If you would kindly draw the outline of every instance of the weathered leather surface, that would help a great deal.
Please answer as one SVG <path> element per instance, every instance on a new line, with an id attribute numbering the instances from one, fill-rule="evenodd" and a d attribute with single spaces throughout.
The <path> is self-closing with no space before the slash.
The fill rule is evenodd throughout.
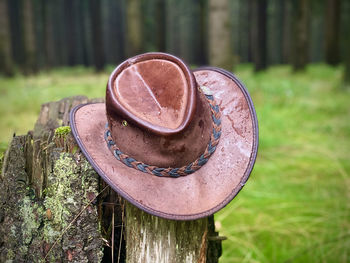
<path id="1" fill-rule="evenodd" d="M 178 133 L 185 129 L 191 121 L 194 115 L 196 107 L 196 94 L 197 86 L 193 74 L 181 60 L 171 55 L 162 53 L 145 53 L 129 59 L 118 66 L 112 73 L 107 84 L 106 99 L 106 107 L 109 116 L 115 115 L 123 118 L 139 127 L 160 135 L 170 135 Z"/>
<path id="2" fill-rule="evenodd" d="M 162 59 L 152 59 L 133 64 L 123 70 L 116 78 L 114 82 L 114 89 L 117 100 L 129 111 L 140 118 L 155 125 L 162 126 L 172 129 L 177 129 L 184 120 L 188 101 L 188 94 L 189 84 L 187 83 L 185 75 L 181 68 L 174 63 L 170 61 Z"/>
<path id="3" fill-rule="evenodd" d="M 253 167 L 257 153 L 258 133 L 256 115 L 250 97 L 242 85 L 233 75 L 218 69 L 213 68 L 199 70 L 194 73 L 198 84 L 208 87 L 214 95 L 215 99 L 219 105 L 222 115 L 222 136 L 215 152 L 204 166 L 193 174 L 177 178 L 164 178 L 150 175 L 128 167 L 116 159 L 109 150 L 104 139 L 104 131 L 107 120 L 105 106 L 104 104 L 94 104 L 82 106 L 74 110 L 72 114 L 72 129 L 78 143 L 91 163 L 108 184 L 130 202 L 149 213 L 166 218 L 181 220 L 189 220 L 207 216 L 217 211 L 223 207 L 238 193 L 245 183 Z M 131 147 L 138 147 L 131 141 L 127 144 Z M 123 140 L 129 140 L 126 135 Z"/>
<path id="4" fill-rule="evenodd" d="M 200 156 L 205 150 L 210 138 L 212 130 L 212 124 L 210 107 L 204 95 L 198 92 L 197 97 L 197 105 L 194 117 L 189 125 L 182 131 L 173 135 L 159 135 L 147 130 L 141 128 L 131 122 L 126 126 L 123 125 L 123 118 L 115 115 L 108 117 L 108 121 L 112 135 L 112 137 L 122 152 L 137 160 L 147 164 L 165 168 L 171 167 L 175 168 L 190 164 Z"/>
<path id="5" fill-rule="evenodd" d="M 115 76 L 108 89 L 114 92 L 114 96 L 107 95 L 106 106 L 109 125 L 113 139 L 122 152 L 137 160 L 149 165 L 165 168 L 178 168 L 191 163 L 203 154 L 211 136 L 212 126 L 210 107 L 204 95 L 197 89 L 197 85 L 187 81 L 187 79 L 194 78 L 193 73 L 188 71 L 183 71 L 177 64 L 165 57 L 161 59 L 153 58 L 151 54 L 148 59 L 144 59 L 126 66 Z M 128 111 L 134 115 L 154 125 L 176 130 L 188 118 L 187 114 L 194 112 L 194 116 L 190 116 L 192 120 L 172 134 L 161 134 L 145 128 L 131 118 L 125 118 L 120 109 L 112 109 L 111 103 L 117 101 Z M 192 99 L 195 103 L 189 103 L 190 95 L 194 91 L 195 95 Z"/>

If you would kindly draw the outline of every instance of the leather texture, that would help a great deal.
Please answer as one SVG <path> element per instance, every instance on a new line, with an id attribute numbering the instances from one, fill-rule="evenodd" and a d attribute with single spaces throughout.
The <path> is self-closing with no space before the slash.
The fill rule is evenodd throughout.
<path id="1" fill-rule="evenodd" d="M 113 116 L 106 111 L 106 105 L 102 103 L 95 104 L 81 105 L 73 109 L 71 113 L 71 128 L 77 142 L 89 161 L 105 181 L 116 191 L 133 204 L 147 212 L 165 218 L 179 220 L 191 220 L 211 215 L 225 206 L 233 199 L 243 186 L 251 173 L 257 155 L 258 141 L 258 127 L 254 107 L 247 91 L 232 73 L 216 68 L 204 68 L 194 71 L 195 79 L 199 86 L 205 86 L 206 90 L 212 93 L 221 110 L 222 130 L 222 135 L 216 150 L 205 165 L 193 174 L 177 178 L 159 177 L 143 173 L 127 166 L 115 158 L 108 148 L 104 139 L 105 126 L 108 119 L 114 130 L 114 139 L 126 149 L 123 149 L 143 161 L 158 163 L 160 167 L 168 164 L 179 165 L 197 157 L 196 153 L 201 151 L 203 146 L 209 140 L 210 132 L 210 115 L 208 107 L 201 93 L 195 89 L 197 106 L 194 111 L 193 116 L 184 128 L 171 135 L 160 135 L 132 121 L 126 126 L 121 125 L 126 116 Z"/>
<path id="2" fill-rule="evenodd" d="M 196 95 L 197 85 L 194 76 L 184 62 L 174 56 L 163 53 L 146 53 L 134 57 L 127 60 L 118 66 L 112 73 L 107 83 L 106 100 L 106 107 L 109 116 L 115 115 L 123 118 L 139 127 L 160 135 L 171 135 L 180 132 L 187 127 L 193 118 L 196 106 Z"/>

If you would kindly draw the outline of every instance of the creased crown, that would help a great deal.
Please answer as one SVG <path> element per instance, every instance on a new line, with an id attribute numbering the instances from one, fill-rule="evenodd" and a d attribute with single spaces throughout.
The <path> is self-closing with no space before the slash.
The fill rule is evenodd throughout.
<path id="1" fill-rule="evenodd" d="M 171 55 L 160 53 L 147 53 L 127 60 L 115 69 L 108 82 L 106 96 L 106 103 L 107 117 L 112 137 L 114 141 L 122 151 L 138 161 L 161 167 L 178 167 L 188 164 L 198 158 L 205 150 L 210 138 L 212 127 L 210 108 L 204 95 L 198 91 L 196 82 L 192 73 L 181 60 Z"/>

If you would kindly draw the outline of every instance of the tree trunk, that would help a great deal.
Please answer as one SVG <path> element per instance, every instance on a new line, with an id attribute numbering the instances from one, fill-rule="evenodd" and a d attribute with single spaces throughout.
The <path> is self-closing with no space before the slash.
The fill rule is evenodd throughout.
<path id="1" fill-rule="evenodd" d="M 25 54 L 24 56 L 23 22 L 23 17 L 21 14 L 22 7 L 22 3 L 18 0 L 14 0 L 10 1 L 6 1 L 9 9 L 9 13 L 8 14 L 10 18 L 10 31 L 11 41 L 12 57 L 15 65 L 19 67 L 21 69 L 25 62 L 24 59 Z"/>
<path id="2" fill-rule="evenodd" d="M 309 62 L 314 63 L 319 63 L 325 62 L 325 10 L 325 0 L 323 0 L 321 5 L 318 1 L 311 1 L 310 6 L 310 17 L 309 50 Z"/>
<path id="3" fill-rule="evenodd" d="M 207 30 L 208 26 L 208 0 L 199 0 L 198 6 L 199 10 L 199 30 L 198 43 L 196 61 L 200 67 L 201 64 L 202 65 L 207 65 L 208 63 L 208 34 Z"/>
<path id="4" fill-rule="evenodd" d="M 166 3 L 166 33 L 167 31 L 166 37 L 167 51 L 182 58 L 189 64 L 199 64 L 198 54 L 200 51 L 200 45 L 202 45 L 200 33 L 201 28 L 199 16 L 200 16 L 200 5 L 199 1 L 177 0 L 167 0 Z"/>
<path id="5" fill-rule="evenodd" d="M 86 97 L 74 97 L 43 105 L 34 129 L 26 135 L 14 137 L 4 157 L 0 181 L 0 262 L 125 262 L 127 253 L 129 262 L 202 262 L 213 263 L 217 261 L 221 253 L 221 239 L 215 231 L 212 217 L 194 221 L 179 222 L 162 219 L 147 214 L 129 204 L 124 215 L 124 201 L 105 183 L 101 179 L 86 160 L 71 135 L 68 125 L 70 109 L 76 105 L 89 102 Z M 157 258 L 164 261 L 156 261 Z"/>
<path id="6" fill-rule="evenodd" d="M 281 0 L 281 8 L 283 13 L 282 22 L 282 63 L 286 64 L 290 63 L 291 51 L 291 42 L 292 28 L 291 23 L 292 25 L 291 6 L 290 1 L 287 1 Z"/>
<path id="7" fill-rule="evenodd" d="M 142 51 L 142 25 L 141 4 L 141 0 L 128 0 L 127 3 L 127 29 L 126 33 L 127 37 L 126 42 L 127 40 L 127 53 L 128 57 L 131 57 L 141 53 Z"/>
<path id="8" fill-rule="evenodd" d="M 93 51 L 93 55 L 95 68 L 99 71 L 104 69 L 105 64 L 105 58 L 103 40 L 102 28 L 101 9 L 101 1 L 99 0 L 90 0 L 90 11 L 92 27 L 92 31 Z"/>
<path id="9" fill-rule="evenodd" d="M 253 0 L 253 17 L 252 40 L 252 49 L 253 61 L 255 65 L 255 71 L 265 70 L 267 66 L 266 55 L 267 52 L 266 47 L 266 32 L 267 10 L 267 0 Z"/>
<path id="10" fill-rule="evenodd" d="M 345 62 L 344 79 L 344 85 L 346 89 L 350 89 L 350 51 L 348 50 L 347 49 L 345 56 Z M 350 46 L 350 38 L 348 35 L 347 38 L 347 42 Z"/>
<path id="11" fill-rule="evenodd" d="M 89 2 L 88 2 L 84 0 L 80 0 L 80 11 L 79 9 L 81 20 L 79 24 L 80 24 L 80 29 L 82 36 L 83 47 L 82 54 L 82 62 L 84 66 L 91 66 L 93 63 L 93 54 L 92 50 L 93 50 L 92 44 L 91 23 L 92 25 L 91 20 L 89 6 Z"/>
<path id="12" fill-rule="evenodd" d="M 350 25 L 349 27 L 350 21 L 350 15 L 349 17 L 350 11 L 350 3 L 346 2 L 344 2 L 345 15 L 346 14 L 348 15 L 344 17 L 343 40 L 345 45 L 343 46 L 345 47 L 344 52 L 344 63 L 345 67 L 344 72 L 344 82 L 343 84 L 344 88 L 350 90 L 350 41 Z"/>
<path id="13" fill-rule="evenodd" d="M 275 53 L 273 63 L 280 64 L 282 64 L 283 58 L 283 34 L 285 10 L 285 1 L 281 0 L 275 0 L 274 2 L 275 6 L 274 7 L 274 12 L 275 22 L 272 26 L 270 23 L 270 30 L 272 30 L 268 32 L 275 31 L 276 31 L 274 42 L 275 45 L 272 45 L 269 49 L 269 54 Z M 275 49 L 274 50 L 274 46 L 277 48 Z"/>
<path id="14" fill-rule="evenodd" d="M 326 62 L 331 65 L 337 65 L 340 61 L 339 41 L 340 21 L 340 0 L 327 0 L 326 10 L 325 29 L 325 54 Z"/>
<path id="15" fill-rule="evenodd" d="M 238 25 L 239 25 L 238 29 L 239 39 L 238 38 L 239 45 L 236 50 L 238 49 L 239 59 L 239 63 L 242 63 L 251 62 L 251 49 L 250 47 L 251 43 L 250 39 L 251 35 L 250 31 L 251 27 L 251 0 L 240 0 L 239 3 L 239 11 L 238 15 L 239 19 Z"/>
<path id="16" fill-rule="evenodd" d="M 23 22 L 24 45 L 24 51 L 25 61 L 23 66 L 23 70 L 25 74 L 29 74 L 34 73 L 38 71 L 38 69 L 36 61 L 36 47 L 35 34 L 33 12 L 33 4 L 32 0 L 25 0 L 27 1 L 23 1 L 23 6 L 22 10 Z"/>
<path id="17" fill-rule="evenodd" d="M 75 28 L 74 17 L 76 14 L 73 13 L 74 9 L 74 5 L 73 1 L 69 0 L 66 0 L 63 2 L 64 10 L 63 16 L 64 20 L 65 27 L 64 34 L 65 32 L 65 37 L 67 49 L 67 58 L 68 66 L 72 66 L 77 64 L 77 54 L 78 50 L 76 48 L 76 32 Z"/>
<path id="18" fill-rule="evenodd" d="M 294 15 L 293 19 L 294 29 L 294 39 L 293 62 L 293 67 L 295 71 L 303 70 L 308 62 L 309 60 L 308 48 L 309 44 L 309 27 L 310 21 L 309 17 L 310 7 L 310 0 L 296 0 L 293 7 Z"/>
<path id="19" fill-rule="evenodd" d="M 53 13 L 54 13 L 52 1 L 42 0 L 43 7 L 44 11 L 44 19 L 43 24 L 45 28 L 44 29 L 45 51 L 46 63 L 45 63 L 47 68 L 51 68 L 51 67 L 55 66 L 56 62 L 54 47 L 54 40 Z"/>
<path id="20" fill-rule="evenodd" d="M 178 44 L 180 37 L 179 14 L 180 12 L 178 6 L 181 1 L 173 0 L 166 0 L 166 8 L 167 12 L 166 23 L 166 46 L 167 52 L 169 52 L 173 54 L 178 56 L 181 54 L 180 45 Z"/>
<path id="21" fill-rule="evenodd" d="M 35 49 L 37 50 L 36 55 L 36 62 L 39 70 L 45 67 L 45 51 L 44 53 L 45 48 L 44 33 L 45 28 L 44 19 L 44 6 L 42 1 L 33 1 L 34 11 L 35 28 L 36 47 Z"/>
<path id="22" fill-rule="evenodd" d="M 124 30 L 125 26 L 124 15 L 125 17 L 124 11 L 124 7 L 125 3 L 122 1 L 108 1 L 104 7 L 105 21 L 106 35 L 105 33 L 104 38 L 106 49 L 106 54 L 109 54 L 106 57 L 106 63 L 114 65 L 118 64 L 125 59 L 124 49 L 125 47 L 125 39 Z"/>
<path id="23" fill-rule="evenodd" d="M 166 51 L 166 4 L 164 0 L 156 0 L 155 3 L 155 13 L 156 19 L 155 17 L 156 26 L 156 43 L 157 51 L 164 52 Z"/>
<path id="24" fill-rule="evenodd" d="M 253 1 L 255 0 L 244 0 L 242 1 L 247 1 L 247 9 L 248 7 L 247 16 L 248 23 L 247 30 L 247 57 L 248 57 L 247 61 L 249 62 L 253 62 L 253 50 L 252 45 L 253 47 L 253 40 L 252 42 L 253 36 L 252 38 L 253 32 L 253 23 L 250 22 L 253 21 Z"/>
<path id="25" fill-rule="evenodd" d="M 10 32 L 9 21 L 9 17 L 8 13 L 9 11 L 7 3 L 7 0 L 0 0 L 0 72 L 5 74 L 7 76 L 12 76 L 14 73 L 13 63 L 12 59 L 11 48 L 11 41 Z"/>
<path id="26" fill-rule="evenodd" d="M 231 31 L 229 11 L 229 4 L 228 0 L 209 0 L 209 59 L 209 63 L 213 66 L 224 68 L 230 71 L 234 70 L 233 69 L 233 64 L 234 60 L 232 52 L 231 43 Z"/>

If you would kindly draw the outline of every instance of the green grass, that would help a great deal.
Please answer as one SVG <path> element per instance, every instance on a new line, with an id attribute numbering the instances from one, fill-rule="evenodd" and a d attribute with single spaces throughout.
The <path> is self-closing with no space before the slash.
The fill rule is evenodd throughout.
<path id="1" fill-rule="evenodd" d="M 38 75 L 28 77 L 18 76 L 14 78 L 0 78 L 0 121 L 1 125 L 0 134 L 0 150 L 5 148 L 13 133 L 19 134 L 23 134 L 32 129 L 40 111 L 41 104 L 46 102 L 59 100 L 66 96 L 81 95 L 85 95 L 89 97 L 104 97 L 105 93 L 105 89 L 108 77 L 108 73 L 95 74 L 93 70 L 77 67 L 75 68 L 64 68 L 49 72 L 44 72 Z"/>
<path id="2" fill-rule="evenodd" d="M 253 172 L 247 184 L 238 197 L 223 210 L 216 215 L 217 224 L 223 226 L 219 231 L 229 239 L 223 243 L 224 253 L 221 262 L 287 262 L 350 262 L 350 256 L 350 93 L 340 89 L 341 69 L 336 69 L 321 65 L 314 65 L 309 67 L 305 73 L 292 74 L 290 67 L 274 67 L 263 73 L 252 75 L 250 68 L 238 69 L 237 75 L 247 85 L 255 104 L 259 122 L 260 134 L 260 144 L 258 158 Z"/>
<path id="3" fill-rule="evenodd" d="M 258 158 L 251 177 L 242 191 L 230 204 L 216 215 L 216 225 L 221 234 L 228 238 L 223 244 L 223 253 L 220 263 L 243 262 L 350 262 L 350 92 L 341 88 L 342 69 L 329 67 L 325 65 L 312 65 L 303 73 L 293 74 L 290 67 L 286 66 L 273 67 L 263 73 L 253 74 L 251 66 L 243 65 L 237 68 L 236 74 L 247 87 L 253 99 L 259 120 L 260 142 Z M 100 97 L 104 95 L 108 73 L 95 74 L 92 70 L 79 68 L 57 70 L 26 78 L 19 76 L 12 79 L 0 78 L 0 121 L 2 125 L 0 132 L 0 151 L 4 149 L 13 133 L 22 134 L 32 128 L 40 110 L 40 104 L 68 96 L 81 94 L 90 97 Z"/>

